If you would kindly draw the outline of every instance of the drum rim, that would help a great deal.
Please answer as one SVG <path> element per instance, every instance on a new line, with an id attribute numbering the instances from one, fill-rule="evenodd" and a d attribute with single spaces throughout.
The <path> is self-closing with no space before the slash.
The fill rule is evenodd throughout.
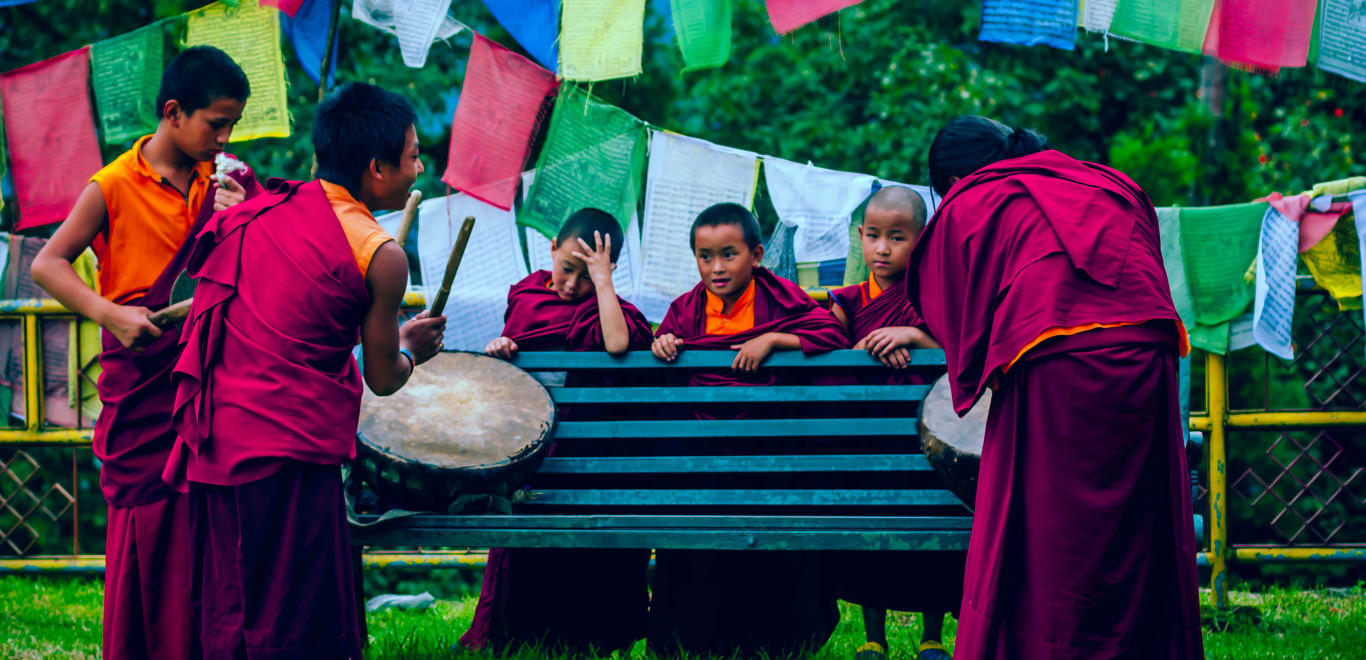
<path id="1" fill-rule="evenodd" d="M 514 466 L 534 458 L 537 454 L 546 449 L 554 442 L 554 434 L 558 421 L 558 410 L 548 388 L 527 371 L 505 360 L 474 351 L 456 350 L 442 350 L 437 354 L 466 354 L 497 361 L 509 366 L 525 375 L 540 386 L 539 391 L 550 412 L 549 419 L 543 422 L 540 437 L 524 446 L 522 450 L 515 454 L 496 462 L 456 467 L 439 466 L 425 463 L 397 453 L 371 442 L 366 434 L 358 428 L 356 434 L 358 452 L 363 447 L 368 451 L 398 463 L 408 466 L 416 466 L 432 472 L 455 472 L 469 470 L 489 470 Z"/>

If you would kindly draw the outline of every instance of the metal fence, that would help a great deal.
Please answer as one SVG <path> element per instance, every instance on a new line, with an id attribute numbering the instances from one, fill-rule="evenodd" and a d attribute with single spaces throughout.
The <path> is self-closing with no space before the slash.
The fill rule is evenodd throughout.
<path id="1" fill-rule="evenodd" d="M 1192 413 L 1191 429 L 1208 435 L 1197 510 L 1209 512 L 1207 543 L 1196 559 L 1212 571 L 1212 602 L 1224 605 L 1230 564 L 1282 562 L 1366 561 L 1366 365 L 1366 334 L 1359 311 L 1342 311 L 1321 291 L 1300 294 L 1296 322 L 1297 360 L 1287 364 L 1254 348 L 1224 356 L 1209 354 L 1196 358 L 1194 401 L 1205 400 L 1205 410 Z M 98 490 L 98 468 L 89 447 L 92 421 L 78 417 L 75 426 L 54 426 L 45 411 L 56 395 L 44 380 L 43 324 L 75 321 L 74 315 L 50 300 L 0 300 L 0 324 L 18 324 L 22 332 L 22 375 L 20 409 L 11 406 L 11 419 L 22 420 L 22 426 L 0 429 L 0 571 L 100 571 L 105 504 Z M 480 564 L 483 553 L 442 551 L 429 554 L 377 553 L 367 556 L 368 566 L 464 566 Z M 408 296 L 405 305 L 422 307 L 421 294 Z M 78 378 L 74 388 L 91 387 Z"/>

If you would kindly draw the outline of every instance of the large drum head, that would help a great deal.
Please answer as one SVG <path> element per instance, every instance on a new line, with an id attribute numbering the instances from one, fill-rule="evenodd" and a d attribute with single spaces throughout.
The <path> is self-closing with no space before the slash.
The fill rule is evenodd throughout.
<path id="1" fill-rule="evenodd" d="M 554 403 L 545 388 L 528 373 L 504 361 L 475 353 L 447 352 L 418 367 L 406 385 L 396 394 L 381 398 L 365 390 L 358 433 L 358 472 L 377 492 L 391 498 L 408 509 L 443 510 L 460 495 L 510 492 L 526 483 L 546 453 L 555 417 Z"/>
<path id="2" fill-rule="evenodd" d="M 937 380 L 923 402 L 920 419 L 920 434 L 922 449 L 932 466 L 950 489 L 971 509 L 974 505 L 981 454 L 992 393 L 988 389 L 965 417 L 960 418 L 954 410 L 948 376 L 944 375 Z"/>

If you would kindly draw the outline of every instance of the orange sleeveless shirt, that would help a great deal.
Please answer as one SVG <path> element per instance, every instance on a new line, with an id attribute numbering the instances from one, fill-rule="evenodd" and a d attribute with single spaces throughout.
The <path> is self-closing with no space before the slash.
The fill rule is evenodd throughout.
<path id="1" fill-rule="evenodd" d="M 753 329 L 755 322 L 755 307 L 756 285 L 752 279 L 747 288 L 728 313 L 723 313 L 725 301 L 708 290 L 705 292 L 706 298 L 705 312 L 706 324 L 705 331 L 707 335 L 724 335 L 735 334 Z"/>
<path id="2" fill-rule="evenodd" d="M 151 135 L 139 139 L 132 148 L 96 173 L 90 180 L 98 185 L 103 196 L 107 212 L 106 226 L 95 238 L 91 246 L 97 258 L 99 291 L 104 298 L 121 305 L 142 296 L 158 278 L 187 239 L 194 221 L 206 199 L 214 168 L 211 162 L 197 164 L 190 179 L 188 194 L 183 194 L 152 168 L 141 153 Z"/>
<path id="3" fill-rule="evenodd" d="M 366 206 L 355 198 L 342 186 L 320 179 L 319 181 L 330 204 L 340 223 L 354 257 L 363 278 L 368 272 L 368 268 L 376 251 L 385 243 L 395 239 L 380 226 Z"/>

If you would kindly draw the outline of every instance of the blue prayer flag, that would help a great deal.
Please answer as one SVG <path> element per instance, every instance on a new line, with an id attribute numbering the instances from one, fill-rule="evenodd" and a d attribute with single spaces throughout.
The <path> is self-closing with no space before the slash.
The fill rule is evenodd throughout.
<path id="1" fill-rule="evenodd" d="M 984 0 L 982 8 L 982 24 L 979 39 L 983 41 L 1020 44 L 1031 46 L 1042 44 L 1069 51 L 1074 49 L 1077 24 L 1077 0 Z"/>
<path id="2" fill-rule="evenodd" d="M 317 84 L 320 80 L 320 70 L 323 56 L 326 50 L 332 0 L 307 0 L 293 18 L 282 12 L 280 18 L 281 30 L 288 36 L 293 46 L 295 53 L 307 75 Z M 339 48 L 334 47 L 329 68 L 329 86 L 333 81 Z"/>
<path id="3" fill-rule="evenodd" d="M 553 72 L 557 71 L 560 0 L 483 0 L 485 4 L 499 22 L 524 49 L 545 68 Z"/>

